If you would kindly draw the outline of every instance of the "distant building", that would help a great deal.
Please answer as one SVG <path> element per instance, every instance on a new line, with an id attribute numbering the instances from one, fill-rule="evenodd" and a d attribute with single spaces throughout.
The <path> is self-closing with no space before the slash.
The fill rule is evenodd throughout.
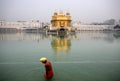
<path id="1" fill-rule="evenodd" d="M 70 13 L 67 12 L 65 15 L 63 12 L 57 13 L 59 12 L 54 12 L 54 15 L 52 17 L 51 23 L 53 27 L 70 27 L 71 25 L 71 18 Z"/>
<path id="2" fill-rule="evenodd" d="M 64 14 L 63 12 L 54 12 L 54 13 L 51 20 L 51 24 L 50 28 L 48 27 L 47 31 L 50 32 L 56 32 L 57 34 L 62 33 L 66 33 L 75 32 L 76 31 L 74 27 L 73 29 L 72 26 L 71 20 L 72 22 L 71 17 L 69 12 L 68 12 Z"/>
<path id="3" fill-rule="evenodd" d="M 82 24 L 77 26 L 77 30 L 82 31 L 112 31 L 114 26 L 115 25 L 88 25 Z"/>
<path id="4" fill-rule="evenodd" d="M 7 21 L 0 21 L 0 28 L 14 28 L 18 29 L 27 28 L 37 27 L 38 28 L 42 28 L 42 23 L 37 20 L 38 21 L 28 21 L 30 22 L 26 21 L 13 21 L 15 22 Z"/>
<path id="5" fill-rule="evenodd" d="M 30 22 L 26 21 L 13 21 L 15 22 L 11 21 L 13 22 L 9 21 L 0 21 L 0 32 L 9 32 L 20 31 L 24 30 L 22 31 L 28 31 L 32 32 L 30 31 L 34 32 L 38 31 L 37 32 L 41 29 L 42 29 L 42 23 L 37 20 L 38 21 L 28 21 Z"/>

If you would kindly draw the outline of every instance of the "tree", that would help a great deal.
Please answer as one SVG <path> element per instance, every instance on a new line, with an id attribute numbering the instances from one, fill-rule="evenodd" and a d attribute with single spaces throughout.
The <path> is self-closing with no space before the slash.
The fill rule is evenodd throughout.
<path id="1" fill-rule="evenodd" d="M 103 23 L 106 25 L 114 25 L 116 21 L 114 20 L 116 19 L 111 19 L 107 20 Z"/>

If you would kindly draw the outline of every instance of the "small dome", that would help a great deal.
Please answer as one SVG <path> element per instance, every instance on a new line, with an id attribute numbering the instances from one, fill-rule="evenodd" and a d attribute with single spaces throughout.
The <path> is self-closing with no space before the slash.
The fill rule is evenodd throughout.
<path id="1" fill-rule="evenodd" d="M 58 13 L 56 12 L 54 12 L 54 15 L 58 15 Z"/>
<path id="2" fill-rule="evenodd" d="M 67 11 L 66 15 L 70 15 L 69 11 L 68 13 Z"/>
<path id="3" fill-rule="evenodd" d="M 63 11 L 59 11 L 59 15 L 64 15 Z"/>

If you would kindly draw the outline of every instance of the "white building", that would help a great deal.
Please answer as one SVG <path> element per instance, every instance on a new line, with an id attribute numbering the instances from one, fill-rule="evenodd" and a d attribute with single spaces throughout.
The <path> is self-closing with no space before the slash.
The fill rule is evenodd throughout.
<path id="1" fill-rule="evenodd" d="M 85 31 L 86 30 L 90 31 L 88 30 L 92 31 L 90 30 L 96 31 L 100 31 L 109 30 L 113 30 L 113 27 L 115 26 L 111 25 L 80 25 L 76 28 L 81 31 L 81 30 Z"/>
<path id="2" fill-rule="evenodd" d="M 76 30 L 83 31 L 100 31 L 109 30 L 113 30 L 114 25 L 94 25 L 86 24 L 82 24 L 75 22 L 77 23 L 73 23 L 72 26 L 76 28 L 78 29 Z"/>
<path id="3" fill-rule="evenodd" d="M 18 21 L 14 22 L 4 21 L 0 21 L 0 28 L 12 28 L 19 29 L 32 28 L 42 28 L 43 25 L 44 24 L 38 21 L 28 21 L 30 22 L 26 21 Z M 86 24 L 82 24 L 78 22 L 74 22 L 73 24 L 72 22 L 72 28 L 77 28 L 77 30 L 82 31 L 97 31 L 101 30 L 99 31 L 103 30 L 101 31 L 108 30 L 113 30 L 114 28 L 113 29 L 114 25 L 94 25 Z"/>
<path id="4" fill-rule="evenodd" d="M 42 28 L 42 23 L 37 21 L 29 21 L 31 22 L 25 21 L 18 21 L 14 22 L 4 21 L 0 21 L 0 28 L 14 28 L 18 29 L 27 28 L 32 28 L 37 27 L 38 28 Z"/>

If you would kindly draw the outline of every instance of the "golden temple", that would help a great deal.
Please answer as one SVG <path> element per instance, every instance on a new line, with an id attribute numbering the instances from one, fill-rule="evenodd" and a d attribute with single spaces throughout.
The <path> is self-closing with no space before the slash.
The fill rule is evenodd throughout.
<path id="1" fill-rule="evenodd" d="M 54 15 L 52 17 L 51 23 L 53 27 L 70 27 L 71 25 L 71 17 L 69 12 L 68 11 L 65 15 L 63 12 L 59 12 L 58 14 L 58 12 L 54 12 Z"/>
<path id="2" fill-rule="evenodd" d="M 51 25 L 46 27 L 46 33 L 50 33 L 51 35 L 51 32 L 55 32 L 57 34 L 68 34 L 74 32 L 76 32 L 77 28 L 76 30 L 73 26 L 72 28 L 71 20 L 72 22 L 71 17 L 71 16 L 69 12 L 64 13 L 62 12 L 54 12 L 54 13 L 51 20 Z"/>

